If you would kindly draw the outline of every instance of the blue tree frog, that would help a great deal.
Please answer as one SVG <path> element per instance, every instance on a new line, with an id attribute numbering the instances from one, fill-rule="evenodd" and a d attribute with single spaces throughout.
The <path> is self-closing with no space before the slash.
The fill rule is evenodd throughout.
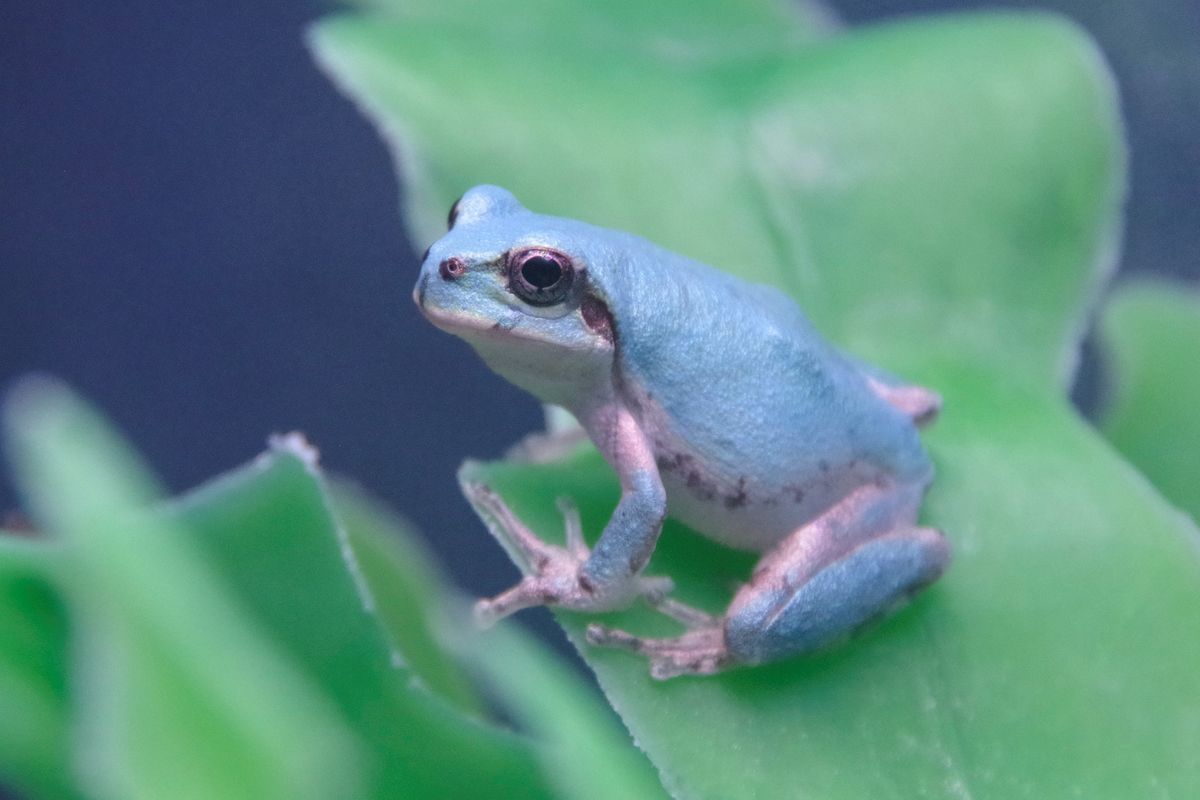
<path id="1" fill-rule="evenodd" d="M 587 549 L 574 511 L 566 506 L 566 548 L 543 543 L 486 485 L 467 486 L 472 503 L 525 561 L 527 575 L 516 586 L 475 606 L 484 624 L 539 603 L 590 612 L 619 609 L 643 597 L 687 628 L 677 637 L 653 640 L 594 624 L 588 627 L 588 642 L 631 650 L 648 658 L 654 678 L 701 675 L 811 652 L 834 642 L 940 577 L 951 553 L 941 532 L 917 524 L 918 509 L 934 472 L 916 430 L 936 415 L 942 402 L 935 392 L 902 382 L 839 351 L 821 337 L 793 301 L 774 289 L 742 281 L 626 233 L 530 212 L 503 188 L 479 185 L 462 196 L 451 211 L 449 232 L 428 248 L 414 292 L 415 303 L 434 325 L 467 341 L 493 370 L 543 401 L 569 410 L 619 476 L 621 497 L 593 550 Z M 764 554 L 721 617 L 670 600 L 670 579 L 643 576 L 667 515 L 724 544 Z"/>

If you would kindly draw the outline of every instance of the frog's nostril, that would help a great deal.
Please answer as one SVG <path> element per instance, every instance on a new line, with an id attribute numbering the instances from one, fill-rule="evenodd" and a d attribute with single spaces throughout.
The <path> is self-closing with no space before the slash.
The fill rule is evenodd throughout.
<path id="1" fill-rule="evenodd" d="M 439 266 L 439 273 L 443 280 L 455 280 L 462 276 L 466 270 L 466 265 L 460 258 L 453 257 L 442 261 Z"/>

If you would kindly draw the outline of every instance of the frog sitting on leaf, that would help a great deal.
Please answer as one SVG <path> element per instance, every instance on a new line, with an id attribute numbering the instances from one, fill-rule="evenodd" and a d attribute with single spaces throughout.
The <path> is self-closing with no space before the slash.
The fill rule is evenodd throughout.
<path id="1" fill-rule="evenodd" d="M 820 649 L 887 611 L 942 574 L 951 552 L 941 532 L 915 523 L 934 470 L 915 429 L 938 414 L 940 397 L 842 354 L 822 338 L 792 301 L 771 287 L 749 284 L 629 234 L 529 211 L 501 187 L 479 186 L 467 192 L 451 210 L 449 232 L 428 249 L 413 297 L 431 323 L 466 340 L 497 373 L 546 402 L 570 410 L 619 477 L 622 497 L 593 549 L 587 550 L 574 509 L 564 505 L 567 547 L 541 542 L 486 485 L 468 485 L 469 498 L 524 559 L 528 574 L 516 586 L 475 606 L 484 624 L 539 603 L 595 613 L 622 608 L 643 597 L 688 628 L 678 638 L 648 639 L 598 625 L 587 628 L 590 643 L 625 648 L 649 657 L 652 676 L 661 679 L 771 661 Z M 730 547 L 764 553 L 752 574 L 720 618 L 670 600 L 671 580 L 643 575 L 667 515 Z"/>

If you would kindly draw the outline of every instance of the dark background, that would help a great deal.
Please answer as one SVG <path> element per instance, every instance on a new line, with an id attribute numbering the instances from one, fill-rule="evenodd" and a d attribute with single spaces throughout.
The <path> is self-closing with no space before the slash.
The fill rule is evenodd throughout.
<path id="1" fill-rule="evenodd" d="M 491 374 L 464 345 L 420 320 L 408 297 L 424 242 L 408 243 L 398 217 L 396 182 L 389 158 L 372 129 L 316 70 L 302 44 L 303 26 L 331 6 L 300 0 L 174 3 L 157 1 L 8 0 L 0 14 L 0 390 L 31 370 L 58 374 L 94 401 L 131 437 L 172 491 L 186 488 L 254 456 L 270 432 L 301 429 L 320 447 L 327 467 L 355 477 L 409 516 L 428 537 L 455 580 L 474 594 L 498 591 L 516 574 L 459 496 L 453 474 L 464 456 L 494 456 L 542 420 L 537 403 Z M 1063 2 L 1010 4 L 1058 9 L 1081 21 L 1098 38 L 1119 74 L 1133 151 L 1133 180 L 1124 269 L 1200 277 L 1200 51 L 1200 2 Z M 833 4 L 849 23 L 984 3 L 845 0 Z M 0 512 L 18 504 L 7 476 L 0 476 Z"/>

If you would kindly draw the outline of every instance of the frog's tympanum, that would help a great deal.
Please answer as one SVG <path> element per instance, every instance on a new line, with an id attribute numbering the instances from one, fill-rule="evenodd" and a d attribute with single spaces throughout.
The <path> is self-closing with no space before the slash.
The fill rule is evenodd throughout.
<path id="1" fill-rule="evenodd" d="M 566 507 L 567 547 L 542 542 L 484 485 L 467 486 L 472 499 L 526 563 L 528 574 L 516 586 L 476 606 L 477 617 L 486 623 L 538 603 L 593 613 L 622 608 L 642 596 L 688 628 L 678 638 L 648 639 L 598 625 L 588 627 L 588 641 L 643 653 L 657 678 L 710 673 L 810 652 L 833 643 L 935 580 L 949 563 L 949 545 L 939 531 L 917 525 L 918 510 L 934 472 L 916 431 L 939 412 L 940 397 L 841 353 L 820 336 L 793 301 L 774 289 L 742 281 L 626 233 L 530 212 L 504 189 L 482 185 L 467 192 L 451 210 L 449 232 L 428 249 L 414 293 L 416 304 L 433 324 L 466 340 L 494 371 L 544 401 L 568 409 L 619 476 L 622 496 L 593 549 L 587 549 L 572 508 Z M 726 545 L 764 554 L 721 617 L 713 616 L 670 599 L 671 580 L 643 576 L 667 515 Z"/>

